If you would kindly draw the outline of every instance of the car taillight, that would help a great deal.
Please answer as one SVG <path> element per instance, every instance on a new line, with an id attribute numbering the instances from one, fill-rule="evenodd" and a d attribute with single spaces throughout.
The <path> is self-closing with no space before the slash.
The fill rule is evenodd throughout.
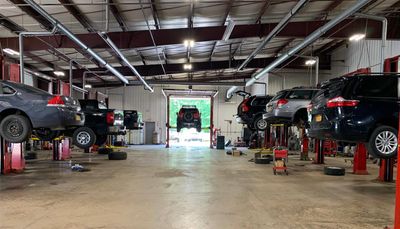
<path id="1" fill-rule="evenodd" d="M 64 106 L 65 104 L 64 99 L 63 101 L 62 96 L 58 95 L 54 96 L 48 101 L 47 106 Z"/>
<path id="2" fill-rule="evenodd" d="M 200 114 L 198 112 L 194 112 L 196 113 L 193 113 L 193 117 L 196 119 L 200 118 Z"/>
<path id="3" fill-rule="evenodd" d="M 333 99 L 328 100 L 326 104 L 327 108 L 344 107 L 353 107 L 358 105 L 359 101 L 357 100 L 347 100 L 342 97 L 338 96 L 340 97 L 331 98 Z"/>
<path id="4" fill-rule="evenodd" d="M 241 105 L 242 112 L 247 112 L 251 109 L 250 108 L 247 104 L 247 103 L 249 100 L 250 99 L 247 99 L 243 100 L 243 101 Z"/>
<path id="5" fill-rule="evenodd" d="M 114 124 L 115 117 L 114 116 L 114 112 L 107 112 L 106 117 L 107 124 L 112 125 Z"/>
<path id="6" fill-rule="evenodd" d="M 280 108 L 284 105 L 288 103 L 288 100 L 284 99 L 279 99 L 277 102 L 277 107 Z"/>
<path id="7" fill-rule="evenodd" d="M 183 118 L 184 112 L 182 111 L 180 111 L 178 115 L 180 117 L 178 118 Z"/>

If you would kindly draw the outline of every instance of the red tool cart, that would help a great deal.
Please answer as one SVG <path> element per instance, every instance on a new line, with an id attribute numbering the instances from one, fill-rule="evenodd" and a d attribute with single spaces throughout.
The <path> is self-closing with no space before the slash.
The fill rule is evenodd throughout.
<path id="1" fill-rule="evenodd" d="M 288 160 L 288 151 L 287 149 L 275 148 L 273 151 L 273 165 L 274 163 L 273 169 L 274 175 L 276 175 L 278 170 L 283 171 L 288 175 L 287 166 L 286 167 Z"/>

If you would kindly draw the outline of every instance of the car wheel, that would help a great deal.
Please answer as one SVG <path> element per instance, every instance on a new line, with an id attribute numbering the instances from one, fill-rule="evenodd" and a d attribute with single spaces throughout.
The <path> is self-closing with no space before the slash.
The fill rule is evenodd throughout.
<path id="1" fill-rule="evenodd" d="M 202 129 L 201 126 L 197 126 L 199 127 L 196 127 L 196 131 L 200 133 Z"/>
<path id="2" fill-rule="evenodd" d="M 113 152 L 113 149 L 111 148 L 99 148 L 98 150 L 98 154 L 108 154 Z"/>
<path id="3" fill-rule="evenodd" d="M 397 153 L 397 131 L 395 128 L 388 126 L 381 126 L 377 128 L 376 128 L 371 135 L 368 145 L 369 153 L 376 157 L 381 158 L 389 158 L 394 157 Z"/>
<path id="4" fill-rule="evenodd" d="M 87 127 L 80 127 L 74 131 L 73 138 L 73 144 L 77 146 L 82 149 L 87 149 L 91 147 L 96 141 L 96 136 L 92 129 L 91 129 Z"/>
<path id="5" fill-rule="evenodd" d="M 96 135 L 96 140 L 95 145 L 100 146 L 104 145 L 106 143 L 108 135 Z"/>
<path id="6" fill-rule="evenodd" d="M 12 143 L 20 143 L 26 141 L 30 137 L 32 130 L 32 128 L 30 122 L 27 117 L 20 115 L 8 115 L 1 121 L 0 126 L 0 133 L 1 135 L 7 142 Z"/>
<path id="7" fill-rule="evenodd" d="M 268 125 L 267 121 L 262 118 L 263 117 L 259 117 L 255 119 L 254 126 L 255 126 L 257 130 L 263 131 L 267 129 Z"/>
<path id="8" fill-rule="evenodd" d="M 117 152 L 110 152 L 108 155 L 108 159 L 111 160 L 126 160 L 127 158 L 127 154 L 128 153 L 119 151 Z"/>
<path id="9" fill-rule="evenodd" d="M 33 131 L 33 134 L 41 140 L 44 141 L 51 141 L 55 139 L 56 137 L 60 136 L 60 131 L 53 131 L 49 129 L 38 129 Z"/>

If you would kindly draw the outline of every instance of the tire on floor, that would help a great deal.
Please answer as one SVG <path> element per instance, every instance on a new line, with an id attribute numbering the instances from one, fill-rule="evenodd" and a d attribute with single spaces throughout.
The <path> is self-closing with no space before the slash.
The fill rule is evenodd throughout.
<path id="1" fill-rule="evenodd" d="M 325 166 L 324 169 L 324 173 L 325 175 L 338 176 L 344 176 L 345 174 L 345 168 L 333 166 Z"/>
<path id="2" fill-rule="evenodd" d="M 126 160 L 127 158 L 127 154 L 128 153 L 119 151 L 117 152 L 110 152 L 108 155 L 108 159 L 111 160 Z"/>
<path id="3" fill-rule="evenodd" d="M 99 148 L 98 150 L 98 154 L 104 154 L 105 155 L 113 152 L 113 149 L 111 148 Z"/>

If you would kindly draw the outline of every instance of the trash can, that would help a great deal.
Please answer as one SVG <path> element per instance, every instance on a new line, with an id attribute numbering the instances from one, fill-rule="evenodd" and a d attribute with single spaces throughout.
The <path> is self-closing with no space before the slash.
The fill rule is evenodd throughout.
<path id="1" fill-rule="evenodd" d="M 225 137 L 223 136 L 217 136 L 217 146 L 216 148 L 220 150 L 224 150 L 225 148 Z"/>

